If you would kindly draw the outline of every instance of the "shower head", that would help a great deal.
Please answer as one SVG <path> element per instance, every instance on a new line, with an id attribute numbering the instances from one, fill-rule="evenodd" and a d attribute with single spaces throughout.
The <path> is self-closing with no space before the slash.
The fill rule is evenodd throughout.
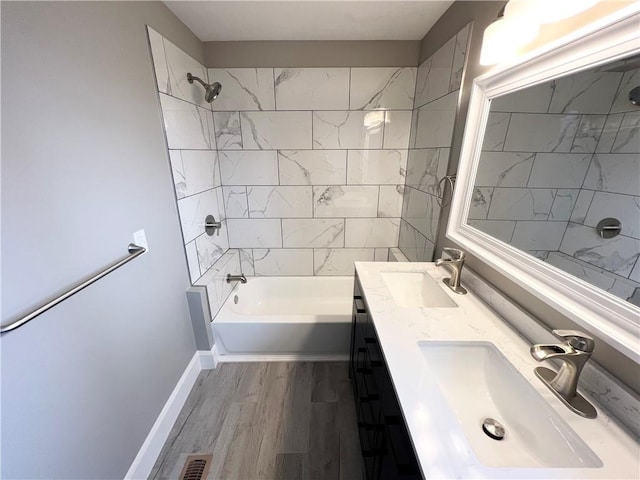
<path id="1" fill-rule="evenodd" d="M 221 91 L 222 87 L 219 82 L 215 82 L 211 85 L 204 82 L 198 77 L 194 76 L 190 73 L 187 73 L 187 80 L 191 85 L 196 79 L 205 89 L 205 101 L 210 103 L 217 98 Z"/>

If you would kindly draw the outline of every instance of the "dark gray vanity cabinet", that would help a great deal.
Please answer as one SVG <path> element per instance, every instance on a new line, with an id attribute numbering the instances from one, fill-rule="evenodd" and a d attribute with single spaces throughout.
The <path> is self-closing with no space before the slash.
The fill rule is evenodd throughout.
<path id="1" fill-rule="evenodd" d="M 349 372 L 355 399 L 362 456 L 367 480 L 387 480 L 400 479 L 404 480 L 421 479 L 420 471 L 394 389 L 378 340 L 376 332 L 368 314 L 367 307 L 357 275 L 355 276 Z"/>

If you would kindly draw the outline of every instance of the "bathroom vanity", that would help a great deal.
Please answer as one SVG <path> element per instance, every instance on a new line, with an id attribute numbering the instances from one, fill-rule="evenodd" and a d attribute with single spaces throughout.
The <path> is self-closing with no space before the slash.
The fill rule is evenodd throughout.
<path id="1" fill-rule="evenodd" d="M 528 353 L 531 345 L 477 296 L 471 288 L 467 295 L 456 295 L 442 282 L 448 273 L 431 263 L 400 263 L 356 262 L 350 371 L 355 396 L 362 453 L 367 479 L 420 478 L 637 478 L 640 471 L 640 446 L 635 438 L 592 398 L 598 414 L 596 419 L 582 418 L 571 411 L 534 375 L 534 368 L 541 365 Z M 484 432 L 487 427 L 495 434 L 491 420 L 504 429 L 503 439 L 499 440 Z"/>

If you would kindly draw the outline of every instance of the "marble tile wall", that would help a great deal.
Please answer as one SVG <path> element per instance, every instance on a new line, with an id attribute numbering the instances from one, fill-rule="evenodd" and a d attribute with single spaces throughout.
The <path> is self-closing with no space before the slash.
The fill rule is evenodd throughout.
<path id="1" fill-rule="evenodd" d="M 441 209 L 437 201 L 439 193 L 438 182 L 446 175 L 453 132 L 455 118 L 470 27 L 468 24 L 418 67 L 412 111 L 409 145 L 398 246 L 410 261 L 432 261 Z"/>
<path id="2" fill-rule="evenodd" d="M 223 85 L 222 95 L 212 104 L 214 129 L 220 170 L 220 181 L 230 248 L 239 250 L 242 271 L 247 275 L 352 275 L 354 260 L 387 260 L 389 247 L 397 247 L 408 156 L 408 148 L 417 68 L 346 68 L 252 68 L 208 69 L 208 78 Z"/>
<path id="3" fill-rule="evenodd" d="M 640 306 L 640 110 L 626 99 L 629 90 L 640 83 L 639 69 L 624 72 L 606 71 L 606 67 L 579 73 L 499 98 L 492 103 L 469 216 L 471 224 L 572 274 Z M 599 221 L 608 217 L 618 218 L 624 226 L 621 235 L 611 239 L 602 239 L 594 229 Z"/>
<path id="4" fill-rule="evenodd" d="M 221 174 L 234 175 L 227 167 L 227 158 L 222 159 L 224 166 L 222 171 L 216 144 L 233 145 L 236 140 L 234 119 L 225 114 L 215 117 L 204 98 L 202 85 L 188 83 L 185 75 L 189 72 L 207 82 L 209 77 L 206 68 L 151 28 L 148 32 L 170 161 L 170 166 L 173 180 L 189 272 L 192 284 L 206 286 L 212 314 L 216 313 L 229 291 L 223 280 L 228 270 L 239 273 L 239 252 L 230 253 Z M 224 225 L 219 235 L 209 236 L 204 231 L 205 217 L 211 214 Z M 227 125 L 226 129 L 214 127 L 216 123 Z"/>

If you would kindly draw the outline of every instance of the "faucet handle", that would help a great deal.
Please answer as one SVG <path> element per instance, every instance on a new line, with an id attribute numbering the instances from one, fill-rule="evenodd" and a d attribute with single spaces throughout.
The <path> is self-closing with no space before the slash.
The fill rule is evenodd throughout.
<path id="1" fill-rule="evenodd" d="M 442 251 L 448 254 L 451 259 L 455 261 L 464 261 L 465 257 L 465 252 L 459 249 L 450 247 L 443 247 Z"/>
<path id="2" fill-rule="evenodd" d="M 588 335 L 580 331 L 574 330 L 569 330 L 555 329 L 551 332 L 558 337 L 566 339 L 569 345 L 576 349 L 585 353 L 591 353 L 594 351 L 595 345 L 594 339 Z"/>

